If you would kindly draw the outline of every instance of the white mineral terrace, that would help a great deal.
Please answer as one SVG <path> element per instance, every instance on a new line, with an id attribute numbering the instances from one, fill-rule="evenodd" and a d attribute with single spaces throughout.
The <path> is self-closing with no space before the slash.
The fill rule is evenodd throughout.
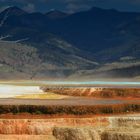
<path id="1" fill-rule="evenodd" d="M 19 95 L 32 94 L 39 94 L 43 93 L 43 92 L 40 88 L 39 86 L 23 86 L 9 85 L 0 84 L 0 98 L 14 97 Z"/>

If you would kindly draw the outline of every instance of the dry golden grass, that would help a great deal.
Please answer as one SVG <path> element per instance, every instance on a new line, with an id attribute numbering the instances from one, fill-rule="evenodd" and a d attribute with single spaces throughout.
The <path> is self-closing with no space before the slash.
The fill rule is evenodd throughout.
<path id="1" fill-rule="evenodd" d="M 68 96 L 62 95 L 51 93 L 45 93 L 43 94 L 35 94 L 23 95 L 17 96 L 14 98 L 25 99 L 62 99 L 70 97 Z"/>

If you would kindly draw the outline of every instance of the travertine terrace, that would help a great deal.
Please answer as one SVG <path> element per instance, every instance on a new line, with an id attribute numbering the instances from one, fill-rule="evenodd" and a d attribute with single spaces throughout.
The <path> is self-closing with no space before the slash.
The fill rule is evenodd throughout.
<path id="1" fill-rule="evenodd" d="M 11 139 L 16 140 L 19 138 L 20 140 L 25 139 L 23 140 L 28 140 L 35 137 L 35 140 L 88 140 L 139 140 L 140 138 L 140 133 L 139 135 L 140 127 L 140 119 L 138 115 L 133 115 L 130 117 L 118 116 L 110 117 L 103 117 L 81 118 L 65 118 L 43 119 L 39 119 L 33 120 L 35 119 L 17 119 L 13 120 L 13 119 L 8 120 L 2 119 L 0 121 L 0 137 L 4 139 Z"/>
<path id="2" fill-rule="evenodd" d="M 140 89 L 138 88 L 122 88 L 124 87 L 118 88 L 109 88 L 93 87 L 49 87 L 45 86 L 40 88 L 46 92 L 51 92 L 59 94 L 67 95 L 72 96 L 80 96 L 93 97 L 106 98 L 110 98 L 121 97 L 126 98 L 124 97 L 140 98 Z"/>

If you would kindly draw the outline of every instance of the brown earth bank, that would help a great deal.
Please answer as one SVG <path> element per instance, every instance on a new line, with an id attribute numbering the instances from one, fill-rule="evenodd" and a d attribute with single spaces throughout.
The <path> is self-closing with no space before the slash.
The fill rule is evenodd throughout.
<path id="1" fill-rule="evenodd" d="M 120 117 L 118 116 L 126 117 L 137 116 L 137 113 L 133 112 L 128 112 L 128 113 L 112 114 L 98 114 L 92 115 L 94 114 L 88 115 L 75 115 L 59 114 L 50 115 L 44 114 L 38 114 L 22 113 L 15 113 L 17 114 L 10 113 L 4 114 L 0 114 L 0 119 L 54 119 L 67 118 L 65 119 L 70 118 L 68 119 L 72 118 L 71 119 L 75 118 L 79 119 L 77 118 L 88 118 L 103 117 Z"/>
<path id="2" fill-rule="evenodd" d="M 125 104 L 120 104 L 102 105 L 41 105 L 43 106 L 37 105 L 0 105 L 0 114 L 13 113 L 13 114 L 22 113 L 39 114 L 56 115 L 62 115 L 60 114 L 67 115 L 92 115 L 101 114 L 99 115 L 106 114 L 112 114 L 129 113 L 139 113 L 140 111 L 140 103 L 127 103 Z"/>
<path id="3" fill-rule="evenodd" d="M 139 140 L 140 138 L 140 133 L 139 135 L 140 127 L 140 118 L 138 113 L 137 115 L 123 116 L 103 117 L 81 118 L 65 118 L 43 119 L 15 119 L 17 120 L 11 119 L 0 119 L 0 137 L 1 139 L 14 140 L 28 140 L 32 138 L 35 138 L 35 140 Z"/>
<path id="4" fill-rule="evenodd" d="M 121 88 L 123 87 L 117 88 L 98 88 L 100 87 L 96 88 L 92 87 L 85 88 L 80 87 L 76 88 L 78 87 L 73 88 L 69 87 L 49 87 L 45 86 L 40 88 L 42 89 L 42 90 L 46 92 L 50 92 L 64 95 L 73 96 L 83 96 L 90 97 L 107 98 L 112 98 L 121 97 L 125 98 L 123 97 L 132 98 L 140 98 L 140 88 Z"/>

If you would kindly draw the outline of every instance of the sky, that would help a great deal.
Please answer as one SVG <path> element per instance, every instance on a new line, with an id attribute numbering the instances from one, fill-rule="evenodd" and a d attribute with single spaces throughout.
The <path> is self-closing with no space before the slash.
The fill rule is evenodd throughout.
<path id="1" fill-rule="evenodd" d="M 81 11 L 90 9 L 92 7 L 98 7 L 108 9 L 116 9 L 122 11 L 131 11 L 140 12 L 140 0 L 0 0 L 0 11 L 1 11 L 9 6 L 17 6 L 29 12 L 42 12 L 44 13 L 53 9 L 61 10 L 62 11 L 72 13 Z"/>

